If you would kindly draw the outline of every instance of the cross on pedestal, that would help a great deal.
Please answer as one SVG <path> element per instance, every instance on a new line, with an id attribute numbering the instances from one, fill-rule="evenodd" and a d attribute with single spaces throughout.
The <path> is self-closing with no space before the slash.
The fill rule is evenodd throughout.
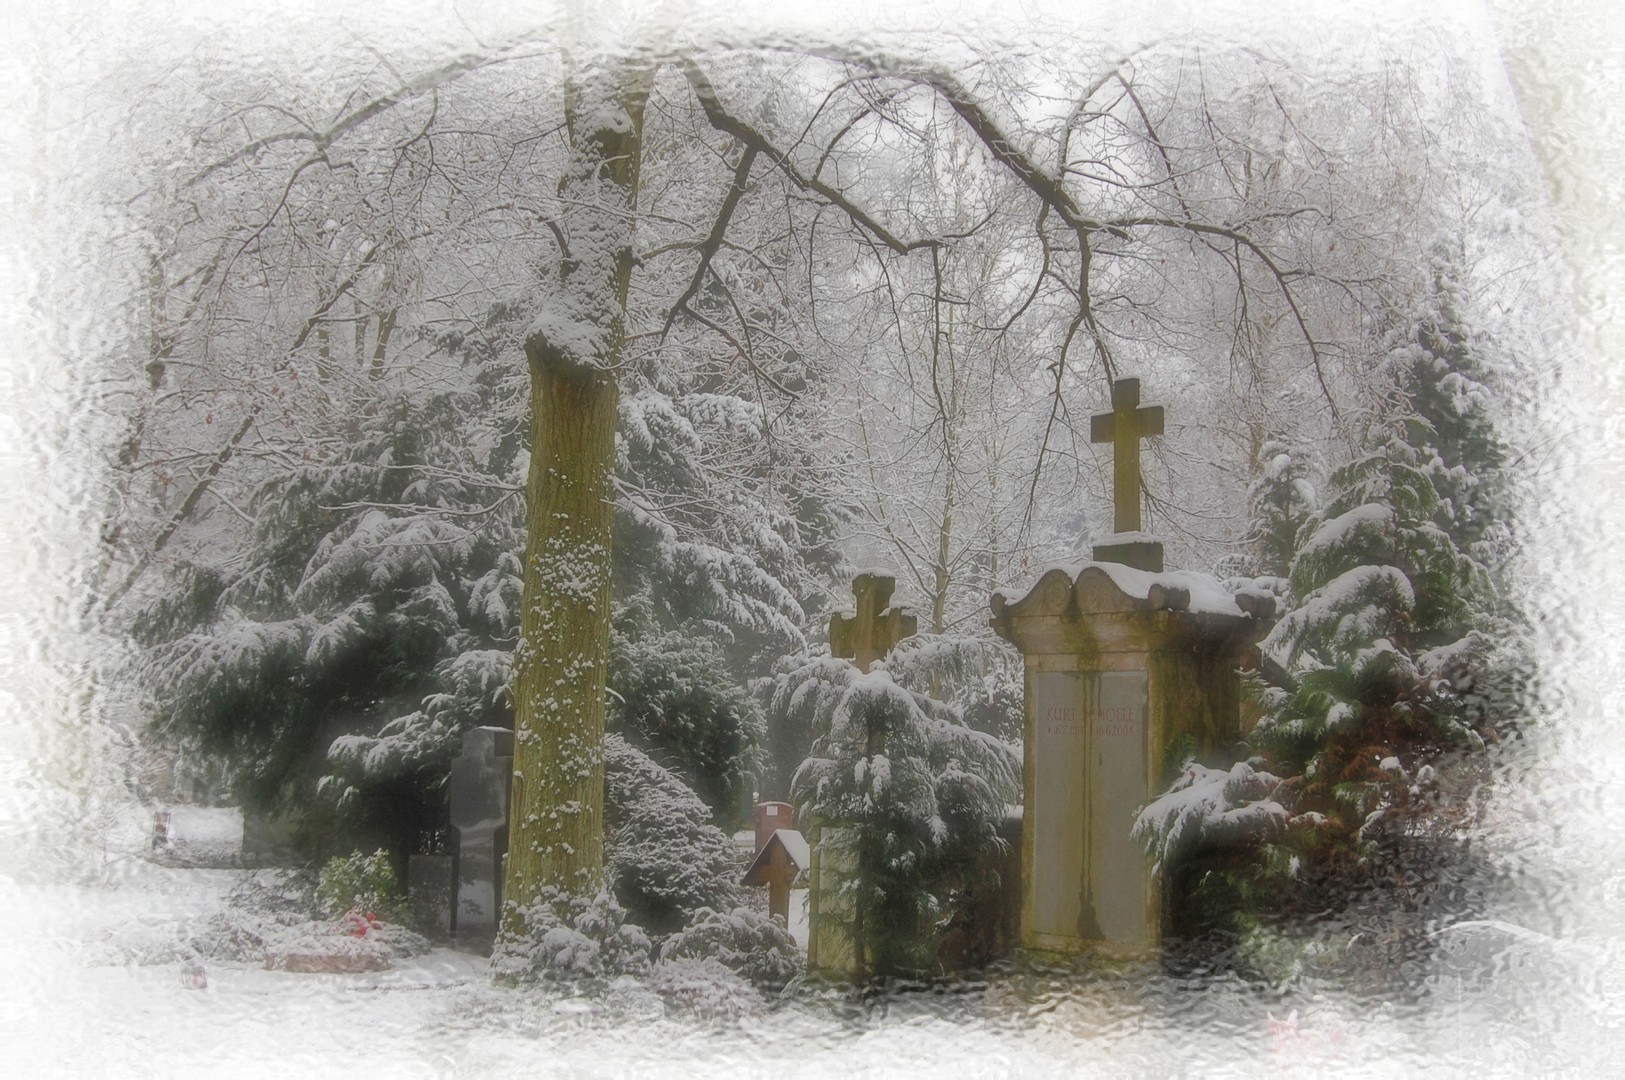
<path id="1" fill-rule="evenodd" d="M 852 588 L 856 603 L 856 615 L 851 617 L 836 614 L 832 617 L 829 635 L 832 656 L 852 659 L 861 671 L 867 672 L 873 662 L 884 657 L 899 641 L 918 632 L 917 617 L 901 610 L 887 607 L 895 588 L 895 576 L 865 572 L 854 577 Z"/>
<path id="2" fill-rule="evenodd" d="M 1140 406 L 1140 380 L 1124 378 L 1113 382 L 1111 396 L 1112 412 L 1091 416 L 1091 442 L 1113 444 L 1114 533 L 1135 533 L 1141 529 L 1141 484 L 1139 439 L 1164 433 L 1164 411 L 1162 406 Z M 1156 572 L 1163 570 L 1162 546 L 1158 542 L 1138 538 L 1093 547 L 1096 561 L 1116 562 Z"/>

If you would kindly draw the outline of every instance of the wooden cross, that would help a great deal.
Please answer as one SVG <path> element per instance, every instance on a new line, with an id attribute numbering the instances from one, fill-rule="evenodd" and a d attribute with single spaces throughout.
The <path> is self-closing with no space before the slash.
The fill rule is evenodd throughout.
<path id="1" fill-rule="evenodd" d="M 855 576 L 852 588 L 856 603 L 856 616 L 849 617 L 837 614 L 832 617 L 829 635 L 832 656 L 852 659 L 861 671 L 867 672 L 873 662 L 884 657 L 899 641 L 916 633 L 918 628 L 918 618 L 899 609 L 887 607 L 895 588 L 895 576 L 865 572 Z"/>
<path id="2" fill-rule="evenodd" d="M 1091 441 L 1113 443 L 1113 463 L 1114 533 L 1136 532 L 1140 530 L 1141 482 L 1138 440 L 1145 437 L 1164 434 L 1164 411 L 1162 405 L 1139 407 L 1140 380 L 1125 378 L 1113 382 L 1111 396 L 1112 412 L 1091 416 Z"/>

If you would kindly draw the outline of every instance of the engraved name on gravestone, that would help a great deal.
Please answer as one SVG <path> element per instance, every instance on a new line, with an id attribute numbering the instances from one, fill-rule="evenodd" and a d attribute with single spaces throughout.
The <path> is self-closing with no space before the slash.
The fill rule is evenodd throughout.
<path id="1" fill-rule="evenodd" d="M 478 727 L 464 733 L 461 755 L 453 761 L 448 782 L 450 820 L 458 835 L 451 928 L 456 935 L 472 940 L 495 937 L 500 911 L 502 859 L 506 845 L 509 790 L 512 773 L 513 732 L 503 727 Z"/>

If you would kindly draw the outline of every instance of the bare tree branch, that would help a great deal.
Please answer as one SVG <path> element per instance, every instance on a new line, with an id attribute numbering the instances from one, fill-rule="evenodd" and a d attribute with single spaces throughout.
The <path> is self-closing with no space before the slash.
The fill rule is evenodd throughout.
<path id="1" fill-rule="evenodd" d="M 679 313 L 687 311 L 688 305 L 697 293 L 724 238 L 729 222 L 744 193 L 750 172 L 758 152 L 756 147 L 746 144 L 734 173 L 733 180 L 725 196 L 709 235 L 700 247 L 700 259 L 688 286 L 668 312 L 660 337 L 664 341 Z"/>
<path id="2" fill-rule="evenodd" d="M 684 73 L 711 125 L 767 156 L 776 168 L 800 189 L 817 194 L 843 211 L 854 223 L 899 255 L 939 245 L 941 240 L 933 238 L 911 241 L 902 240 L 836 188 L 816 178 L 803 175 L 785 153 L 779 150 L 759 131 L 724 109 L 714 87 L 696 63 L 686 59 L 681 62 Z"/>
<path id="3" fill-rule="evenodd" d="M 306 124 L 255 139 L 224 158 L 206 167 L 186 180 L 181 188 L 192 187 L 218 172 L 274 146 L 290 142 L 310 143 L 320 155 L 339 138 L 399 104 L 433 91 L 470 73 L 495 63 L 523 59 L 540 53 L 514 53 L 526 42 L 520 41 L 494 49 L 466 53 L 445 64 L 405 81 L 389 92 L 375 97 L 356 110 L 341 115 L 325 128 L 318 130 Z"/>

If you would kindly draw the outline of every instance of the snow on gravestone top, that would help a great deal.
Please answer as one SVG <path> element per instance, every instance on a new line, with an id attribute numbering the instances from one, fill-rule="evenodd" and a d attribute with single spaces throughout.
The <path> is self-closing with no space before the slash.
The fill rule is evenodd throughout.
<path id="1" fill-rule="evenodd" d="M 992 606 L 995 619 L 1027 603 L 1048 586 L 1055 576 L 1062 576 L 1076 588 L 1090 570 L 1103 574 L 1131 606 L 1186 611 L 1191 613 L 1237 617 L 1252 614 L 1240 604 L 1252 605 L 1251 598 L 1232 592 L 1211 575 L 1194 571 L 1171 571 L 1151 572 L 1113 562 L 1087 561 L 1053 566 L 1039 575 L 1038 581 L 1019 595 L 1003 589 L 992 592 Z"/>
<path id="2" fill-rule="evenodd" d="M 766 869 L 771 859 L 771 849 L 781 845 L 793 870 L 809 869 L 811 865 L 811 850 L 808 842 L 800 831 L 792 829 L 776 829 L 769 837 L 751 863 L 742 884 L 751 885 L 767 884 Z"/>

